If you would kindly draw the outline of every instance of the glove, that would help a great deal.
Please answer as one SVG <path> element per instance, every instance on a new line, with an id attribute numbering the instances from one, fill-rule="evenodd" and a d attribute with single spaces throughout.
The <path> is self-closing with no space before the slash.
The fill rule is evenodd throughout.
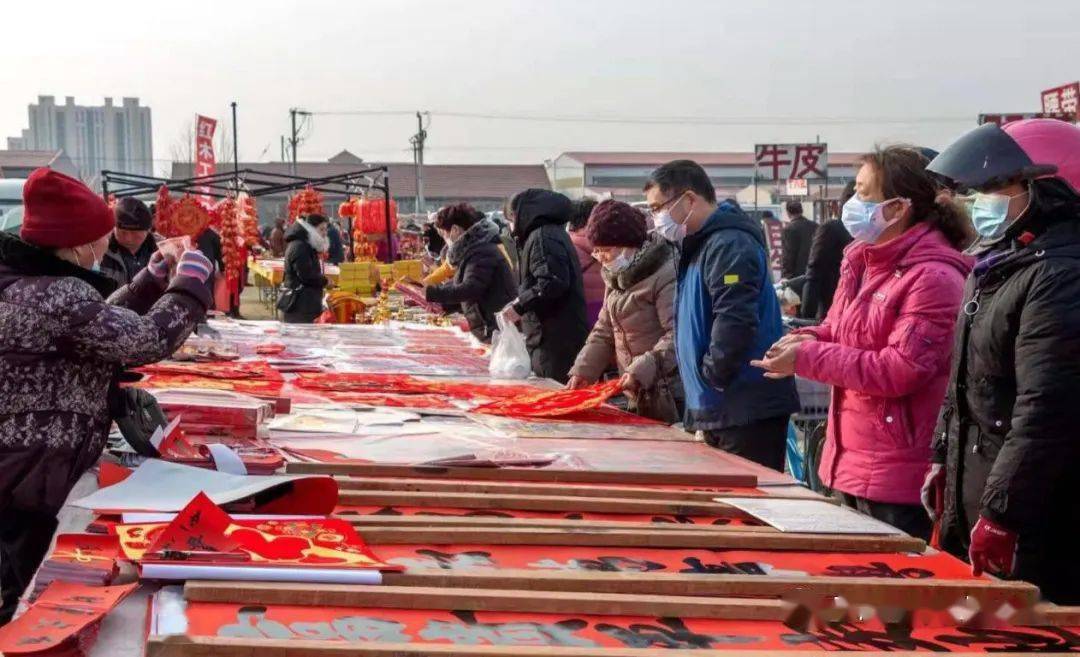
<path id="1" fill-rule="evenodd" d="M 177 267 L 177 275 L 193 278 L 203 283 L 207 281 L 213 271 L 213 265 L 200 251 L 185 251 L 180 258 Z"/>
<path id="2" fill-rule="evenodd" d="M 969 554 L 973 575 L 977 576 L 985 572 L 1006 577 L 1011 576 L 1015 569 L 1018 538 L 1017 534 L 984 517 L 980 516 L 972 530 Z"/>
<path id="3" fill-rule="evenodd" d="M 168 260 L 161 251 L 157 251 L 152 255 L 147 268 L 151 275 L 160 280 L 165 280 L 169 274 L 170 264 Z"/>
<path id="4" fill-rule="evenodd" d="M 945 474 L 944 465 L 939 463 L 932 463 L 922 486 L 920 495 L 922 504 L 932 522 L 937 520 L 938 510 L 937 506 L 938 500 L 944 498 Z"/>

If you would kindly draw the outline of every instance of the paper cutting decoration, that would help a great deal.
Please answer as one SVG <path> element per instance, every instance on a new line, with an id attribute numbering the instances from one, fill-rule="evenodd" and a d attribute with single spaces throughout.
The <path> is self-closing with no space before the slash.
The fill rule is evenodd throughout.
<path id="1" fill-rule="evenodd" d="M 186 195 L 170 207 L 166 225 L 171 233 L 164 236 L 169 237 L 177 237 L 185 235 L 192 237 L 198 237 L 209 226 L 211 218 L 207 211 L 194 197 Z"/>
<path id="2" fill-rule="evenodd" d="M 502 400 L 483 405 L 472 409 L 474 413 L 519 417 L 559 417 L 596 409 L 623 389 L 618 379 L 582 388 L 571 390 L 543 391 L 510 399 Z"/>
<path id="3" fill-rule="evenodd" d="M 196 560 L 207 565 L 354 568 L 396 570 L 401 568 L 378 561 L 349 522 L 333 518 L 282 520 L 237 520 L 230 517 L 200 493 L 169 523 L 123 524 L 114 527 L 126 559 L 142 563 Z"/>

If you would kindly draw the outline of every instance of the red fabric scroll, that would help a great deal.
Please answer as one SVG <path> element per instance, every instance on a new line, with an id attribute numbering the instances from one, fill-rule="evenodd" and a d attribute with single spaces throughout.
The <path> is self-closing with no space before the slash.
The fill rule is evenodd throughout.
<path id="1" fill-rule="evenodd" d="M 602 404 L 622 390 L 619 379 L 571 390 L 543 391 L 510 399 L 505 399 L 483 405 L 472 410 L 476 413 L 524 418 L 531 417 L 559 417 L 599 408 Z"/>

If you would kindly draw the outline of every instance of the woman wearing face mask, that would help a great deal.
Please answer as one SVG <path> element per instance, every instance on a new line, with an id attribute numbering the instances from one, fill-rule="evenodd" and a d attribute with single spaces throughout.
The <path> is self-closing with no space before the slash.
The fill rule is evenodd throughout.
<path id="1" fill-rule="evenodd" d="M 284 263 L 283 294 L 278 306 L 282 311 L 283 321 L 287 323 L 312 323 L 322 314 L 324 290 L 328 283 L 323 271 L 321 256 L 329 251 L 328 219 L 321 215 L 307 215 L 300 218 L 286 231 L 285 240 L 287 244 Z"/>
<path id="2" fill-rule="evenodd" d="M 446 257 L 449 264 L 454 270 L 453 281 L 424 288 L 426 300 L 441 304 L 460 304 L 471 331 L 481 342 L 490 343 L 493 332 L 497 329 L 495 314 L 507 305 L 514 297 L 516 286 L 508 259 L 501 249 L 500 228 L 472 206 L 463 203 L 442 208 L 437 214 L 434 224 L 449 246 Z"/>
<path id="3" fill-rule="evenodd" d="M 916 536 L 929 538 L 931 525 L 920 505 L 920 489 L 929 465 L 931 436 L 947 383 L 951 342 L 965 278 L 972 263 L 959 251 L 970 241 L 968 223 L 961 210 L 944 199 L 939 204 L 936 183 L 926 171 L 927 159 L 913 147 L 891 146 L 866 156 L 856 178 L 856 195 L 845 204 L 841 219 L 855 241 L 846 249 L 833 305 L 821 326 L 796 331 L 777 342 L 757 365 L 774 377 L 796 375 L 833 385 L 826 441 L 818 474 L 825 485 L 840 493 L 844 503 Z"/>
<path id="4" fill-rule="evenodd" d="M 646 220 L 643 214 L 626 203 L 610 200 L 598 204 L 591 214 L 585 231 L 588 239 L 594 246 L 593 256 L 601 265 L 606 291 L 598 319 L 570 371 L 569 389 L 594 384 L 613 359 L 617 365 L 633 413 L 674 424 L 679 418 L 676 402 L 678 383 L 674 346 L 674 321 L 673 308 L 676 280 L 674 250 L 666 240 L 648 237 Z"/>
<path id="5" fill-rule="evenodd" d="M 104 446 L 111 422 L 107 400 L 119 370 L 155 362 L 170 356 L 203 317 L 212 298 L 207 281 L 213 266 L 202 254 L 189 250 L 177 259 L 157 251 L 129 284 L 114 292 L 116 283 L 98 271 L 116 219 L 104 201 L 79 181 L 45 168 L 31 173 L 24 187 L 25 216 L 20 237 L 0 232 L 0 587 L 2 591 L 0 626 L 7 621 L 48 548 L 56 523 L 56 515 L 77 479 L 96 462 Z"/>
<path id="6" fill-rule="evenodd" d="M 1041 119 L 1011 122 L 1002 128 L 988 123 L 962 136 L 931 163 L 928 168 L 965 193 L 979 241 L 972 250 L 978 260 L 966 287 L 955 342 L 952 374 L 935 438 L 934 465 L 924 485 L 926 508 L 940 520 L 941 546 L 957 556 L 970 558 L 974 570 L 1026 580 L 1039 586 L 1044 597 L 1058 604 L 1080 604 L 1080 562 L 1076 557 L 1080 514 L 1074 478 L 1080 452 L 1076 422 L 1080 385 L 1080 128 L 1060 121 Z"/>

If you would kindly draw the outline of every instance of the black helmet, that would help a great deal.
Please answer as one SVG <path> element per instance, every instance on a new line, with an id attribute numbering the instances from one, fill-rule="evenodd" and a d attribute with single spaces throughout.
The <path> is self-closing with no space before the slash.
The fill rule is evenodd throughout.
<path id="1" fill-rule="evenodd" d="M 1054 174 L 1058 168 L 1051 163 L 1036 163 L 1026 149 L 1006 130 L 993 123 L 986 123 L 964 134 L 933 159 L 927 167 L 928 171 L 947 181 L 952 187 L 962 189 L 982 189 L 1007 182 L 1018 178 L 1031 179 Z"/>

